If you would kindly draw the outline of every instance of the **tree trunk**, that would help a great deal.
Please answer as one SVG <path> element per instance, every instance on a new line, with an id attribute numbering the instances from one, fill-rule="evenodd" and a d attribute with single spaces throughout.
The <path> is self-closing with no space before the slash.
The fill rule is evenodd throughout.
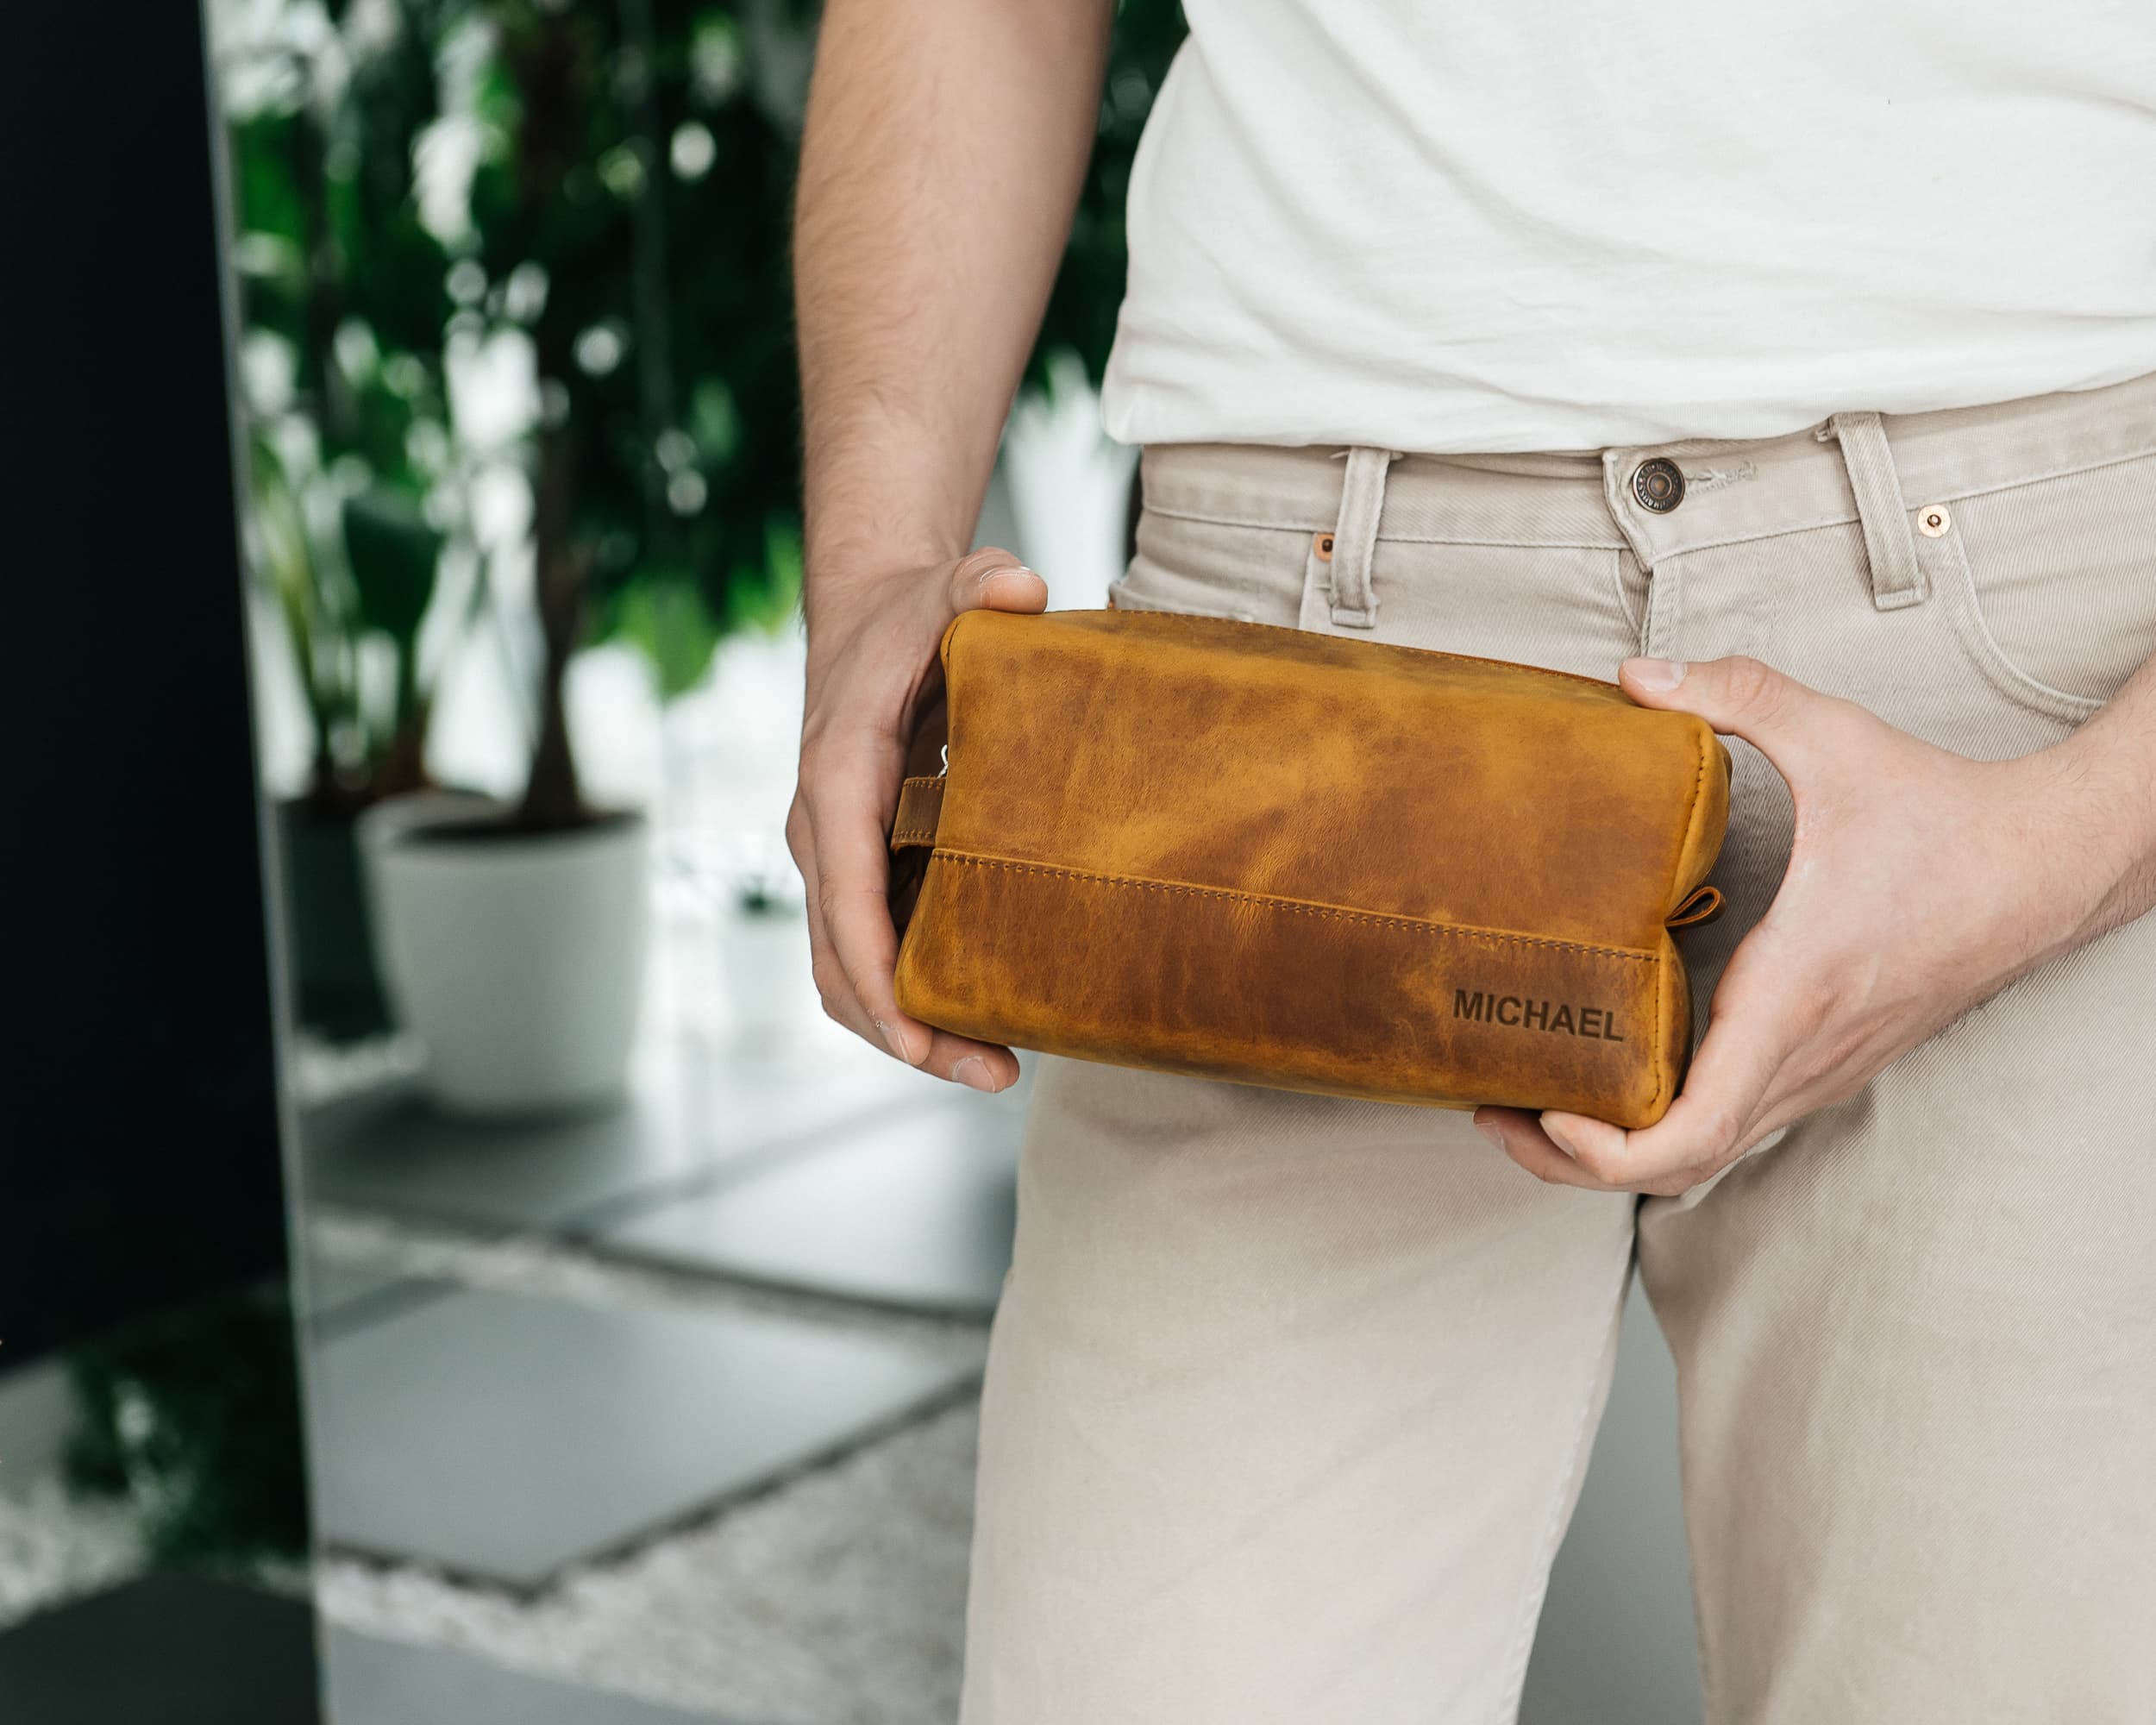
<path id="1" fill-rule="evenodd" d="M 591 816 L 583 801 L 567 726 L 564 690 L 568 663 L 582 640 L 590 552 L 571 541 L 572 433 L 567 424 L 542 432 L 540 472 L 535 512 L 536 591 L 544 648 L 537 733 L 530 778 L 515 824 L 534 832 L 566 830 L 589 823 Z"/>

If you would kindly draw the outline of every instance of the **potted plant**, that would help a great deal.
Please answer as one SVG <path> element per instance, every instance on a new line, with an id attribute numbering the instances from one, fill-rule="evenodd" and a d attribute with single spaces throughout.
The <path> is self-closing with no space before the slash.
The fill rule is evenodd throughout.
<path id="1" fill-rule="evenodd" d="M 447 257 L 417 218 L 404 162 L 436 116 L 436 82 L 424 45 L 401 33 L 372 34 L 360 8 L 339 28 L 317 9 L 223 6 L 212 11 L 240 225 L 231 249 L 241 286 L 242 392 L 248 444 L 250 565 L 273 604 L 312 735 L 307 782 L 278 808 L 282 887 L 300 1018 L 332 1035 L 380 1029 L 385 1016 L 367 930 L 352 837 L 354 816 L 375 800 L 426 784 L 425 743 L 438 649 L 429 655 L 421 637 L 437 607 L 443 551 L 455 536 L 439 359 Z"/>
<path id="2" fill-rule="evenodd" d="M 727 630 L 789 616 L 799 580 L 795 388 L 785 233 L 814 16 L 807 0 L 217 0 L 255 48 L 231 61 L 248 342 L 268 333 L 291 355 L 296 405 L 258 445 L 254 531 L 285 615 L 317 704 L 319 800 L 360 820 L 376 940 L 403 1018 L 429 1044 L 436 1095 L 453 1106 L 494 1111 L 576 1106 L 618 1088 L 641 990 L 648 834 L 635 812 L 592 806 L 580 787 L 563 692 L 570 660 L 609 635 L 646 648 L 664 696 L 696 682 Z M 1182 28 L 1175 0 L 1123 0 L 1094 160 L 1030 377 L 1044 387 L 1054 354 L 1074 350 L 1098 382 L 1123 277 L 1122 201 L 1139 128 Z M 473 617 L 534 643 L 531 767 L 520 798 L 500 805 L 429 788 L 425 743 L 433 676 Z M 523 506 L 513 533 L 489 533 L 481 497 L 500 501 L 506 474 Z"/>
<path id="3" fill-rule="evenodd" d="M 799 578 L 791 430 L 795 417 L 783 257 L 791 137 L 749 78 L 743 37 L 727 11 L 492 2 L 464 7 L 455 25 L 479 135 L 464 222 L 448 248 L 474 290 L 448 329 L 452 348 L 510 335 L 529 365 L 528 413 L 504 438 L 530 488 L 530 532 L 489 560 L 491 582 L 526 568 L 539 651 L 530 774 L 520 798 L 500 805 L 423 791 L 380 801 L 361 819 L 360 842 L 379 953 L 399 1014 L 429 1045 L 428 1086 L 441 1103 L 467 1112 L 523 1113 L 600 1105 L 619 1094 L 634 1038 L 649 938 L 649 831 L 640 812 L 593 805 L 580 784 L 564 691 L 571 659 L 593 639 L 624 638 L 645 649 L 663 699 L 696 684 L 730 627 L 790 615 Z"/>

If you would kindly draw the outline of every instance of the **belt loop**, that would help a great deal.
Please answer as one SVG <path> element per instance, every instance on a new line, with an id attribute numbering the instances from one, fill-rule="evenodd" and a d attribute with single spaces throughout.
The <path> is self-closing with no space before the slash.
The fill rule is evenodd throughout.
<path id="1" fill-rule="evenodd" d="M 1382 513 L 1387 472 L 1399 452 L 1359 446 L 1347 451 L 1341 504 L 1329 567 L 1332 622 L 1338 626 L 1368 630 L 1376 626 L 1377 612 L 1371 569 Z"/>
<path id="2" fill-rule="evenodd" d="M 1642 623 L 1640 651 L 1646 656 L 1664 658 L 1680 657 L 1677 647 L 1683 609 L 1683 559 L 1673 556 L 1650 568 L 1645 613 Z"/>
<path id="3" fill-rule="evenodd" d="M 1866 411 L 1833 415 L 1823 433 L 1839 439 L 1856 504 L 1869 564 L 1874 605 L 1883 612 L 1922 603 L 1927 596 L 1927 584 L 1918 561 L 1908 508 L 1903 500 L 1891 452 L 1878 412 Z"/>

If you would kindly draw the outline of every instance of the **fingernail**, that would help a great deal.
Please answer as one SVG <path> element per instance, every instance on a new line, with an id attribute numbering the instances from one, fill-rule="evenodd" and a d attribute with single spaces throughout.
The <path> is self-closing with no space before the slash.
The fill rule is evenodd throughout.
<path id="1" fill-rule="evenodd" d="M 994 1093 L 999 1088 L 993 1075 L 981 1057 L 967 1057 L 956 1063 L 951 1073 L 953 1080 L 979 1091 Z"/>
<path id="2" fill-rule="evenodd" d="M 1505 1141 L 1501 1131 L 1493 1123 L 1475 1121 L 1476 1129 L 1492 1145 L 1501 1151 L 1505 1149 Z"/>
<path id="3" fill-rule="evenodd" d="M 1576 1150 L 1557 1130 L 1552 1127 L 1545 1118 L 1541 1122 L 1544 1133 L 1556 1147 L 1569 1158 L 1577 1161 L 1578 1156 Z"/>
<path id="4" fill-rule="evenodd" d="M 1630 671 L 1633 681 L 1642 687 L 1652 691 L 1667 691 L 1678 687 L 1683 681 L 1688 671 L 1687 662 L 1647 657 L 1637 657 L 1627 661 L 1625 668 Z"/>
<path id="5" fill-rule="evenodd" d="M 902 1061 L 912 1063 L 906 1044 L 897 1031 L 881 1019 L 874 1019 L 876 1027 L 884 1037 L 895 1056 Z"/>

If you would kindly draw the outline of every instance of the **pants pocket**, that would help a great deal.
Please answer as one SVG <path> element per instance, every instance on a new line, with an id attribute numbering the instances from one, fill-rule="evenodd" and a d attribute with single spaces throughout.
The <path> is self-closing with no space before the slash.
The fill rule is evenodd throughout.
<path id="1" fill-rule="evenodd" d="M 2052 718 L 2078 722 L 2105 701 L 2156 649 L 2156 457 L 2145 457 L 1932 506 L 1945 530 L 1918 541 L 1935 583 L 1955 609 L 1965 649 L 1989 682 L 2010 700 Z"/>

